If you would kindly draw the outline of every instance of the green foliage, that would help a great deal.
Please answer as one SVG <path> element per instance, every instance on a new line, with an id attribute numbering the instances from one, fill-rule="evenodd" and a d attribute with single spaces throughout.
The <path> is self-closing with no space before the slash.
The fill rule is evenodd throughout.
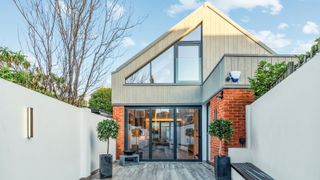
<path id="1" fill-rule="evenodd" d="M 191 137 L 194 135 L 194 131 L 193 128 L 188 128 L 187 130 L 186 128 L 185 135 Z"/>
<path id="2" fill-rule="evenodd" d="M 118 134 L 118 132 L 120 128 L 119 124 L 114 120 L 112 119 L 105 119 L 98 123 L 97 127 L 98 139 L 101 141 L 107 141 L 108 144 L 107 149 L 107 153 L 109 153 L 109 140 L 110 138 L 114 139 L 117 138 Z"/>
<path id="3" fill-rule="evenodd" d="M 299 61 L 299 65 L 302 65 L 304 63 L 305 55 L 303 54 L 298 54 L 300 55 L 295 55 L 296 59 L 297 57 Z"/>
<path id="4" fill-rule="evenodd" d="M 41 93 L 58 99 L 66 102 L 66 98 L 62 95 L 66 92 L 66 87 L 64 78 L 56 75 L 55 74 L 45 75 L 41 73 L 40 69 L 34 66 L 31 66 L 30 62 L 28 62 L 25 56 L 20 52 L 16 52 L 8 50 L 10 49 L 0 47 L 0 78 L 13 82 L 36 91 Z M 50 78 L 50 84 L 47 83 Z"/>
<path id="5" fill-rule="evenodd" d="M 100 88 L 94 92 L 91 96 L 89 102 L 89 106 L 91 109 L 100 110 L 102 111 L 111 113 L 112 112 L 112 108 L 111 97 L 112 92 L 111 88 Z"/>
<path id="6" fill-rule="evenodd" d="M 224 140 L 228 143 L 229 143 L 232 137 L 234 130 L 232 126 L 232 122 L 228 120 L 220 119 L 218 119 L 211 122 L 210 121 L 209 128 L 209 133 L 211 136 L 218 137 L 220 141 Z"/>
<path id="7" fill-rule="evenodd" d="M 283 62 L 274 64 L 268 63 L 265 61 L 261 61 L 258 66 L 258 69 L 256 70 L 254 78 L 249 78 L 250 88 L 254 91 L 256 99 L 260 97 L 267 92 L 271 88 L 273 83 L 277 80 L 282 73 L 286 70 L 287 66 L 286 62 Z"/>

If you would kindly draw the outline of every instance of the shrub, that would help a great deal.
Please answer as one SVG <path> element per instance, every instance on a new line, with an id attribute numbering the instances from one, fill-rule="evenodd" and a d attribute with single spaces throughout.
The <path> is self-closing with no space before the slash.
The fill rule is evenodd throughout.
<path id="1" fill-rule="evenodd" d="M 261 61 L 258 66 L 258 69 L 256 70 L 254 78 L 249 78 L 250 87 L 254 92 L 256 98 L 260 97 L 264 94 L 271 89 L 272 85 L 279 77 L 282 73 L 286 70 L 287 66 L 286 62 L 283 62 L 274 64 L 268 63 L 265 61 Z"/>
<path id="2" fill-rule="evenodd" d="M 115 139 L 117 138 L 120 127 L 116 121 L 112 119 L 105 119 L 98 123 L 97 127 L 98 139 L 101 141 L 106 142 L 107 140 L 107 154 L 109 154 L 109 144 L 110 138 Z"/>
<path id="3" fill-rule="evenodd" d="M 222 142 L 223 140 L 228 143 L 229 143 L 233 134 L 234 130 L 232 126 L 232 122 L 228 120 L 220 119 L 218 119 L 211 122 L 210 121 L 209 128 L 209 133 L 210 135 L 218 138 L 220 142 L 219 149 L 219 156 L 221 156 Z"/>
<path id="4" fill-rule="evenodd" d="M 89 102 L 89 106 L 91 109 L 100 110 L 104 112 L 112 113 L 112 109 L 111 96 L 112 92 L 111 88 L 100 88 L 94 92 L 91 96 Z"/>
<path id="5" fill-rule="evenodd" d="M 49 76 L 45 75 L 36 67 L 31 65 L 23 54 L 19 52 L 10 51 L 9 49 L 0 47 L 0 78 L 16 83 L 30 89 L 66 102 L 66 99 L 59 95 L 66 93 L 64 77 L 59 77 L 53 73 Z M 43 82 L 50 77 L 50 85 Z"/>

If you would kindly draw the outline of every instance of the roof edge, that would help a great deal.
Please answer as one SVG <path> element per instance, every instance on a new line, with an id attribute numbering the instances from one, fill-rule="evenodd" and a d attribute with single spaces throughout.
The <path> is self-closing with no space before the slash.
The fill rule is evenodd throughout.
<path id="1" fill-rule="evenodd" d="M 263 48 L 269 52 L 273 55 L 274 55 L 278 54 L 269 47 L 261 41 L 258 39 L 251 33 L 250 32 L 243 28 L 237 23 L 230 18 L 231 17 L 226 16 L 223 12 L 216 8 L 210 3 L 209 2 L 205 2 L 204 5 L 210 9 L 222 18 L 224 19 L 233 26 L 241 32 L 246 36 L 258 44 Z"/>
<path id="2" fill-rule="evenodd" d="M 173 26 L 166 32 L 159 37 L 137 53 L 136 54 L 113 71 L 112 70 L 111 74 L 115 74 L 121 70 L 152 47 L 163 39 L 171 33 L 175 27 L 179 26 L 183 21 L 191 16 L 198 11 L 203 8 L 207 8 L 211 10 L 222 18 L 233 26 L 250 39 L 255 42 L 270 53 L 271 53 L 271 57 L 273 55 L 277 55 L 277 53 L 270 48 L 268 46 L 258 39 L 251 33 L 243 28 L 238 24 L 230 18 L 223 13 L 223 12 L 216 8 L 210 3 L 209 2 L 205 2 L 204 4 L 199 7 L 191 13 L 185 17 L 176 24 Z"/>
<path id="3" fill-rule="evenodd" d="M 113 74 L 118 72 L 129 64 L 137 58 L 148 50 L 163 39 L 171 33 L 175 28 L 176 27 L 180 25 L 184 20 L 188 18 L 201 9 L 206 7 L 206 3 L 205 3 L 199 7 L 191 13 L 185 17 L 169 29 L 167 32 L 163 33 L 163 34 L 148 45 L 137 53 L 132 57 L 128 60 L 122 64 L 116 69 L 112 72 L 110 73 Z M 201 23 L 200 21 L 199 23 Z"/>

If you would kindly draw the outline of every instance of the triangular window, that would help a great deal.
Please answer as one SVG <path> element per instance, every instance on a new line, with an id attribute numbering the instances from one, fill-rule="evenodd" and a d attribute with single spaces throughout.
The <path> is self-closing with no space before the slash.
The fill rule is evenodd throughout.
<path id="1" fill-rule="evenodd" d="M 156 83 L 160 84 L 175 83 L 197 83 L 201 82 L 201 42 L 201 24 L 186 36 L 163 52 L 147 64 L 134 73 L 126 79 L 126 83 L 137 84 Z"/>

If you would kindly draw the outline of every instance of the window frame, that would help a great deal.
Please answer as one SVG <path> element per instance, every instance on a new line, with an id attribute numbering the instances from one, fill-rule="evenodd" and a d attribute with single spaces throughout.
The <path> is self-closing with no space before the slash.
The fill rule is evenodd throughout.
<path id="1" fill-rule="evenodd" d="M 127 86 L 178 86 L 182 86 L 184 85 L 189 86 L 201 85 L 203 82 L 203 26 L 201 22 L 199 25 L 194 28 L 191 32 L 182 37 L 177 41 L 168 47 L 142 66 L 138 69 L 126 77 L 125 80 L 124 85 Z M 199 47 L 199 62 L 200 60 L 199 67 L 199 77 L 200 75 L 199 81 L 177 81 L 177 67 L 178 45 L 190 45 L 188 46 L 198 45 Z M 152 78 L 152 61 L 154 60 L 170 48 L 173 48 L 173 72 L 173 83 L 157 83 L 151 82 Z M 134 74 L 137 73 L 140 69 L 144 68 L 144 67 L 149 64 L 150 64 L 150 82 L 148 83 L 129 83 L 125 82 Z M 182 41 L 182 39 L 189 35 L 192 31 L 196 30 L 200 25 L 200 37 L 201 35 L 200 41 Z"/>
<path id="2" fill-rule="evenodd" d="M 197 109 L 199 113 L 198 116 L 198 121 L 199 119 L 198 126 L 199 135 L 198 148 L 198 159 L 178 159 L 177 156 L 177 150 L 176 152 L 177 146 L 177 136 L 178 135 L 174 134 L 174 158 L 172 159 L 152 159 L 152 148 L 150 144 L 152 144 L 152 134 L 150 133 L 149 135 L 149 159 L 142 159 L 142 161 L 149 161 L 151 162 L 156 161 L 160 161 L 181 162 L 199 162 L 203 161 L 203 154 L 202 150 L 203 146 L 202 131 L 202 105 L 135 105 L 131 106 L 125 106 L 124 123 L 124 142 L 123 146 L 124 150 L 129 150 L 128 133 L 129 128 L 128 113 L 129 110 L 146 109 L 148 109 L 149 113 L 149 128 L 152 128 L 152 120 L 153 118 L 152 113 L 152 109 L 157 108 L 167 108 L 171 109 L 172 107 L 174 114 L 173 113 L 174 124 L 174 128 L 178 127 L 177 126 L 177 109 Z"/>
<path id="3" fill-rule="evenodd" d="M 177 84 L 197 84 L 202 83 L 202 50 L 201 41 L 178 41 L 174 46 L 175 50 L 174 51 L 174 83 Z M 199 51 L 199 55 L 198 59 L 199 63 L 199 77 L 199 81 L 191 81 L 193 80 L 185 81 L 179 81 L 178 78 L 178 52 L 179 54 L 178 50 L 179 46 L 197 46 Z"/>

